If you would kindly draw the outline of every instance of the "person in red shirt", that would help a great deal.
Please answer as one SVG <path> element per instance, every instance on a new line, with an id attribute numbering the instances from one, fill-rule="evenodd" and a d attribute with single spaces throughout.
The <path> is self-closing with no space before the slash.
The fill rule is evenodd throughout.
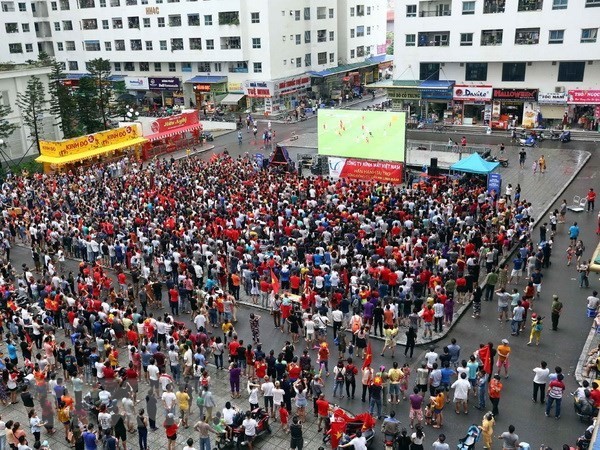
<path id="1" fill-rule="evenodd" d="M 176 316 L 180 315 L 179 314 L 179 292 L 177 288 L 176 287 L 172 287 L 169 291 L 169 305 L 171 309 L 172 314 Z"/>
<path id="2" fill-rule="evenodd" d="M 431 339 L 432 337 L 432 325 L 434 318 L 434 312 L 432 306 L 425 306 L 422 313 L 422 318 L 424 325 L 424 333 L 423 337 L 426 338 L 428 334 Z"/>
<path id="3" fill-rule="evenodd" d="M 173 413 L 169 413 L 166 418 L 163 424 L 168 442 L 167 450 L 175 450 L 175 448 L 177 437 L 177 433 L 181 419 L 178 424 L 175 421 Z"/>
<path id="4" fill-rule="evenodd" d="M 590 188 L 590 189 L 587 194 L 586 198 L 587 202 L 587 211 L 589 212 L 594 210 L 595 204 L 596 193 L 593 188 Z"/>
<path id="5" fill-rule="evenodd" d="M 300 287 L 301 281 L 300 277 L 295 273 L 290 276 L 290 287 L 293 294 L 298 295 Z"/>
<path id="6" fill-rule="evenodd" d="M 316 402 L 318 418 L 318 432 L 322 432 L 322 423 L 327 419 L 329 412 L 329 402 L 325 398 L 322 392 Z"/>
<path id="7" fill-rule="evenodd" d="M 256 377 L 260 379 L 258 380 L 264 379 L 266 375 L 266 371 L 268 366 L 262 357 L 259 357 L 254 364 Z"/>
<path id="8" fill-rule="evenodd" d="M 595 408 L 600 408 L 600 392 L 598 383 L 594 381 L 593 383 L 592 381 L 592 388 L 590 391 L 590 398 L 592 399 Z"/>
<path id="9" fill-rule="evenodd" d="M 282 428 L 286 434 L 289 432 L 288 428 L 289 412 L 286 408 L 284 402 L 281 402 L 279 410 L 279 416 Z"/>
<path id="10" fill-rule="evenodd" d="M 330 352 L 328 346 L 327 342 L 323 342 L 320 346 L 318 352 L 318 361 L 321 368 L 321 369 L 324 368 L 326 372 L 326 376 L 329 376 L 328 360 Z"/>

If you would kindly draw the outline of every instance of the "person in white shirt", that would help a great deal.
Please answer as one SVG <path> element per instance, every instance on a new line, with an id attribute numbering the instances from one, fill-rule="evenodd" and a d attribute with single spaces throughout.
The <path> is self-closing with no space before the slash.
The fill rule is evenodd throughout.
<path id="1" fill-rule="evenodd" d="M 245 440 L 249 449 L 253 450 L 253 441 L 256 435 L 256 430 L 257 424 L 256 420 L 252 418 L 250 411 L 247 411 L 244 419 L 242 423 L 242 427 L 244 428 L 245 436 Z"/>
<path id="2" fill-rule="evenodd" d="M 543 403 L 545 402 L 545 397 L 546 385 L 549 381 L 550 370 L 549 370 L 545 361 L 541 361 L 540 366 L 533 369 L 534 374 L 533 385 L 533 395 L 532 400 L 534 403 L 537 402 L 538 390 L 540 394 L 540 402 Z"/>
<path id="3" fill-rule="evenodd" d="M 268 376 L 264 376 L 264 381 L 261 386 L 261 391 L 264 398 L 264 405 L 265 411 L 274 417 L 274 408 L 273 393 L 275 386 Z"/>
<path id="4" fill-rule="evenodd" d="M 363 435 L 362 437 L 362 433 L 359 429 L 359 431 L 357 431 L 355 437 L 352 439 L 347 443 L 339 446 L 341 448 L 353 447 L 354 449 L 355 450 L 367 450 L 366 439 Z"/>
<path id="5" fill-rule="evenodd" d="M 159 377 L 160 369 L 156 366 L 154 358 L 152 358 L 149 365 L 148 364 L 147 371 L 151 390 L 154 395 L 158 396 L 159 392 L 158 390 L 159 384 Z"/>
<path id="6" fill-rule="evenodd" d="M 162 395 L 163 405 L 165 408 L 165 414 L 174 414 L 174 412 L 176 401 L 176 397 L 175 393 L 172 392 L 172 388 L 171 385 L 168 385 L 166 390 Z"/>
<path id="7" fill-rule="evenodd" d="M 467 403 L 468 399 L 468 394 L 471 388 L 471 385 L 467 378 L 467 374 L 463 372 L 455 382 L 451 386 L 451 388 L 455 389 L 454 394 L 454 398 L 455 410 L 457 414 L 460 414 L 460 406 L 463 405 L 463 412 L 468 415 L 468 407 Z"/>
<path id="8" fill-rule="evenodd" d="M 254 409 L 258 408 L 259 404 L 258 398 L 259 392 L 259 384 L 256 383 L 254 379 L 253 381 L 248 380 L 247 385 L 247 391 L 249 395 L 250 410 L 254 410 Z"/>

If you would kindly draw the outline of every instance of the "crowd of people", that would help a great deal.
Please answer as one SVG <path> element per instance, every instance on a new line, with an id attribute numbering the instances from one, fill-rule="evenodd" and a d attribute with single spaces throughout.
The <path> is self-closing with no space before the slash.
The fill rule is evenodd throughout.
<path id="1" fill-rule="evenodd" d="M 232 400 L 247 389 L 250 409 L 256 408 L 262 395 L 266 412 L 292 433 L 292 448 L 302 448 L 302 425 L 311 399 L 321 432 L 331 430 L 331 411 L 324 385 L 331 379 L 333 396 L 354 398 L 357 384 L 361 401 L 369 404 L 370 415 L 383 420 L 382 403 L 408 398 L 411 404 L 412 448 L 417 449 L 426 423 L 442 428 L 447 389 L 454 388 L 456 412 L 467 412 L 468 393 L 488 396 L 495 410 L 482 426 L 484 437 L 497 412 L 503 356 L 501 347 L 483 346 L 465 360 L 460 360 L 454 341 L 441 356 L 430 350 L 425 366 L 415 372 L 417 387 L 411 395 L 410 364 L 372 368 L 371 336 L 384 337 L 383 353 L 393 358 L 400 329 L 406 337 L 405 355 L 412 357 L 417 338 L 430 339 L 453 321 L 457 307 L 473 300 L 473 317 L 479 317 L 482 301 L 498 297 L 500 320 L 512 319 L 514 336 L 523 330 L 527 315 L 522 301 L 533 301 L 541 290 L 542 271 L 551 256 L 551 235 L 533 244 L 531 204 L 522 196 L 488 192 L 482 181 L 472 176 L 444 185 L 415 189 L 381 183 L 302 177 L 295 173 L 264 170 L 249 157 L 230 158 L 226 153 L 207 161 L 191 158 L 142 164 L 125 159 L 107 166 L 97 165 L 64 173 L 11 177 L 4 182 L 0 197 L 5 206 L 1 224 L 6 262 L 1 268 L 2 322 L 8 357 L 3 360 L 0 399 L 5 403 L 22 401 L 30 417 L 31 438 L 20 424 L 5 422 L 6 438 L 17 450 L 42 446 L 41 429 L 53 432 L 61 421 L 67 441 L 77 449 L 94 450 L 101 439 L 106 450 L 128 445 L 127 437 L 137 432 L 140 448 L 146 450 L 148 430 L 164 428 L 170 449 L 174 448 L 179 427 L 194 426 L 200 433 L 200 450 L 209 449 L 210 433 L 232 438 L 235 410 L 230 401 L 219 415 L 210 387 L 219 370 L 227 370 Z M 282 350 L 266 348 L 260 338 L 261 315 L 239 309 L 241 296 L 268 309 L 275 327 L 290 336 Z M 10 266 L 10 248 L 16 244 L 32 246 L 32 265 Z M 257 420 L 249 414 L 242 425 L 249 449 L 257 432 Z M 505 292 L 514 277 L 528 279 L 524 295 L 511 296 Z M 511 271 L 498 263 L 515 243 L 520 249 Z M 235 328 L 237 320 L 250 320 L 251 336 L 239 336 Z M 189 410 L 195 402 L 201 410 L 199 423 L 190 422 Z M 66 258 L 82 259 L 76 273 L 65 268 Z M 498 376 L 492 371 L 494 352 L 498 351 Z M 362 450 L 363 435 L 353 447 Z M 478 286 L 485 275 L 483 292 Z"/>

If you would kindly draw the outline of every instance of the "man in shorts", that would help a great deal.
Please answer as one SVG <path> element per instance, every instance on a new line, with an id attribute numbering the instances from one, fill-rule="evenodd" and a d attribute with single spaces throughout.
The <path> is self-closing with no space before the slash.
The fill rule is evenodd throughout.
<path id="1" fill-rule="evenodd" d="M 253 450 L 253 442 L 256 435 L 256 431 L 257 423 L 255 419 L 251 417 L 251 412 L 247 411 L 244 419 L 242 423 L 242 427 L 244 428 L 245 437 L 245 441 L 249 449 Z"/>
<path id="2" fill-rule="evenodd" d="M 500 344 L 497 348 L 497 354 L 498 358 L 497 363 L 497 375 L 500 375 L 503 367 L 505 371 L 505 378 L 508 378 L 508 370 L 510 365 L 509 362 L 509 357 L 511 350 L 508 339 L 503 339 Z"/>
<path id="3" fill-rule="evenodd" d="M 419 387 L 415 387 L 413 390 L 413 394 L 409 395 L 410 409 L 409 413 L 410 425 L 411 430 L 414 426 L 414 422 L 416 419 L 418 427 L 422 425 L 423 417 L 422 405 L 423 403 L 423 395 L 421 395 Z"/>
<path id="4" fill-rule="evenodd" d="M 537 268 L 531 275 L 531 280 L 536 290 L 536 293 L 538 298 L 540 297 L 542 280 L 543 278 L 543 274 L 541 273 L 539 268 Z"/>
<path id="5" fill-rule="evenodd" d="M 513 269 L 511 270 L 511 274 L 508 283 L 512 285 L 513 278 L 516 277 L 516 284 L 519 284 L 521 278 L 523 274 L 523 270 L 524 262 L 520 255 L 518 253 L 515 258 L 513 260 Z"/>

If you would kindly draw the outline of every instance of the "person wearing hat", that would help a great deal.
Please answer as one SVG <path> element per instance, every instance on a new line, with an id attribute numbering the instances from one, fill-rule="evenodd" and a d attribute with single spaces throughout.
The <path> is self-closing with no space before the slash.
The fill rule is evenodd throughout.
<path id="1" fill-rule="evenodd" d="M 498 361 L 497 362 L 497 375 L 500 375 L 502 369 L 504 366 L 505 374 L 505 378 L 508 378 L 508 370 L 510 365 L 509 361 L 509 357 L 511 350 L 508 339 L 502 339 L 501 344 L 497 348 Z"/>
<path id="2" fill-rule="evenodd" d="M 552 329 L 553 331 L 557 331 L 560 316 L 563 306 L 562 302 L 559 301 L 559 298 L 557 294 L 553 295 L 553 299 L 551 307 L 551 311 Z"/>
<path id="3" fill-rule="evenodd" d="M 503 385 L 500 380 L 501 380 L 500 375 L 496 374 L 489 382 L 488 391 L 490 401 L 493 405 L 492 410 L 493 417 L 497 417 L 499 413 L 498 407 L 501 395 L 501 390 L 502 392 Z"/>
<path id="4" fill-rule="evenodd" d="M 536 346 L 539 346 L 540 339 L 543 326 L 542 322 L 543 318 L 536 313 L 532 313 L 531 320 L 532 321 L 531 325 L 531 329 L 529 341 L 526 345 L 531 345 L 534 339 L 536 340 Z"/>

